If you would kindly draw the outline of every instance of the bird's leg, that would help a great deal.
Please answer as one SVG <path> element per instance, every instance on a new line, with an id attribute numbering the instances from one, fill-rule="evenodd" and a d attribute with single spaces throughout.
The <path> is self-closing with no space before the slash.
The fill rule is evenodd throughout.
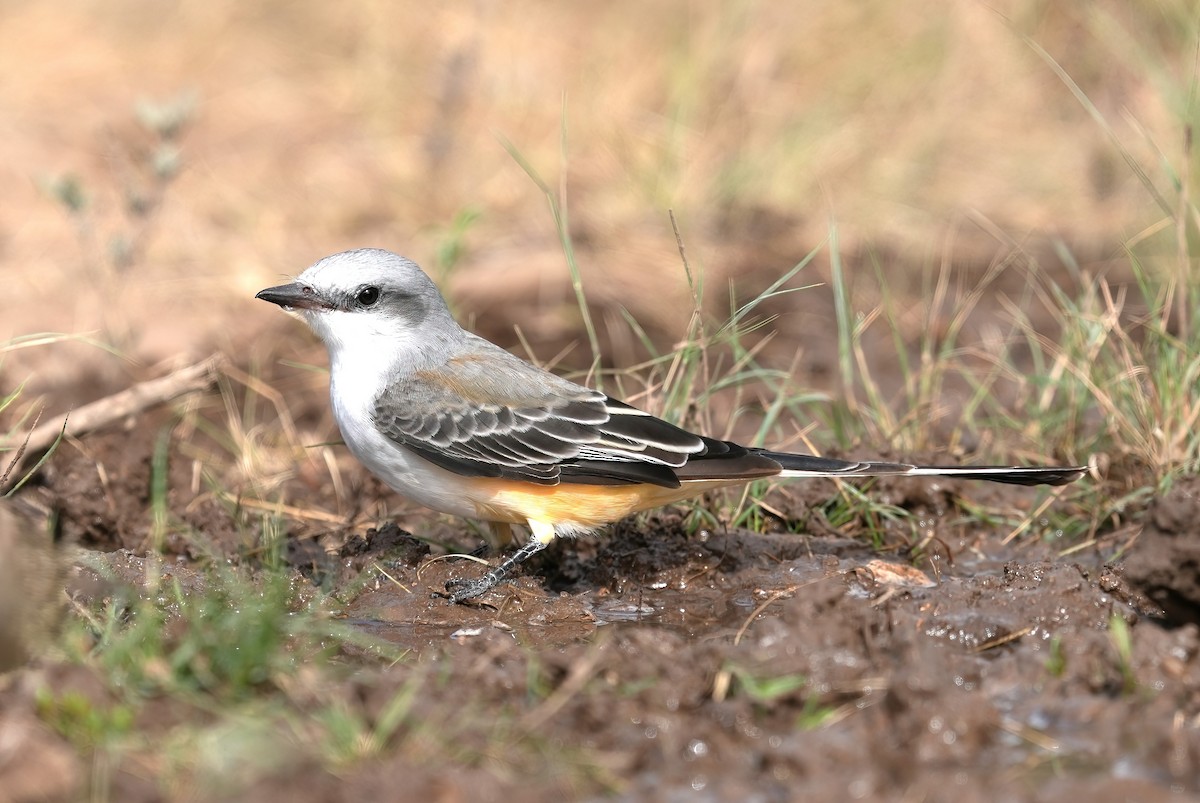
<path id="1" fill-rule="evenodd" d="M 532 533 L 528 541 L 517 550 L 479 578 L 472 580 L 451 580 L 446 583 L 446 593 L 436 595 L 445 597 L 453 603 L 459 603 L 480 596 L 498 585 L 515 567 L 546 547 L 556 536 L 553 526 L 547 523 L 531 520 L 529 522 Z"/>
<path id="2" fill-rule="evenodd" d="M 484 541 L 476 548 L 467 553 L 472 558 L 484 558 L 494 551 L 498 552 L 513 543 L 513 534 L 511 524 L 504 522 L 488 522 L 490 537 L 485 537 Z"/>
<path id="3" fill-rule="evenodd" d="M 509 546 L 514 542 L 513 530 L 511 524 L 504 522 L 489 522 L 489 528 L 491 532 L 491 544 L 493 549 L 499 550 Z"/>

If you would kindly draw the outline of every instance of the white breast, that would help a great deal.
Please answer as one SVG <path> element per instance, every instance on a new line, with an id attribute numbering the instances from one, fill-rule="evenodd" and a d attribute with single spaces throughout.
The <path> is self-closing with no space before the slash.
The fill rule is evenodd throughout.
<path id="1" fill-rule="evenodd" d="M 331 349 L 331 407 L 346 445 L 358 460 L 373 473 L 401 495 L 435 510 L 465 517 L 477 517 L 478 510 L 474 503 L 463 495 L 459 477 L 426 461 L 380 433 L 373 420 L 373 406 L 388 374 L 380 368 L 378 349 Z"/>

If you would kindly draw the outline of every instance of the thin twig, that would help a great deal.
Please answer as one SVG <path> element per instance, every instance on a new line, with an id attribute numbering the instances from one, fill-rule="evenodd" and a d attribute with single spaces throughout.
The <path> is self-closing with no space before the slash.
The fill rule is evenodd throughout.
<path id="1" fill-rule="evenodd" d="M 412 593 L 411 589 L 406 586 L 386 571 L 378 562 L 373 562 L 373 568 L 375 569 L 395 585 L 407 593 Z"/>
<path id="2" fill-rule="evenodd" d="M 348 522 L 344 516 L 312 508 L 302 508 L 265 500 L 240 496 L 218 489 L 214 494 L 220 500 L 233 503 L 243 508 L 274 514 L 301 521 L 318 522 L 326 524 L 355 526 L 356 522 L 352 520 Z"/>
<path id="3" fill-rule="evenodd" d="M 1010 532 L 1000 542 L 1006 545 L 1030 527 L 1034 520 L 1041 516 L 1062 494 L 1065 490 L 1065 486 L 1053 489 L 1041 503 L 1032 511 Z"/>
<path id="4" fill-rule="evenodd" d="M 1014 642 L 1036 631 L 1032 625 L 990 640 L 976 646 L 970 651 L 973 653 L 981 653 L 1000 646 Z"/>
<path id="5" fill-rule="evenodd" d="M 444 562 L 453 559 L 466 559 L 480 564 L 485 566 L 489 565 L 488 561 L 484 559 L 474 555 L 463 553 L 450 553 L 430 558 L 419 565 L 416 574 L 416 579 L 421 580 L 421 575 L 425 568 L 435 563 Z"/>
<path id="6" fill-rule="evenodd" d="M 26 438 L 26 452 L 36 453 L 48 447 L 64 432 L 69 436 L 78 437 L 184 395 L 205 390 L 213 384 L 223 367 L 224 358 L 220 355 L 213 355 L 205 360 L 178 370 L 164 377 L 143 382 L 112 395 L 80 407 L 67 414 L 56 416 L 36 427 Z"/>
<path id="7" fill-rule="evenodd" d="M 746 619 L 735 635 L 732 645 L 737 646 L 750 626 L 761 613 L 772 604 L 778 600 L 786 596 L 795 592 L 800 586 L 790 586 L 771 593 L 764 602 L 759 605 Z"/>

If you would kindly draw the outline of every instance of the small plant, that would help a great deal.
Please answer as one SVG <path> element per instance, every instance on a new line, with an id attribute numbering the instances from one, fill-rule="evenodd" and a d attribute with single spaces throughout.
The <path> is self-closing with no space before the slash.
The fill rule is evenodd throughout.
<path id="1" fill-rule="evenodd" d="M 839 718 L 840 708 L 819 702 L 815 695 L 806 698 L 802 712 L 796 717 L 795 726 L 797 730 L 816 730 L 829 724 Z"/>
<path id="2" fill-rule="evenodd" d="M 447 280 L 458 266 L 466 250 L 466 236 L 483 215 L 477 207 L 467 207 L 456 214 L 443 232 L 438 242 L 435 253 L 435 265 L 439 279 L 443 282 Z"/>
<path id="3" fill-rule="evenodd" d="M 89 263 L 97 259 L 115 273 L 123 272 L 135 263 L 153 230 L 156 218 L 165 200 L 167 190 L 182 170 L 184 164 L 180 142 L 196 111 L 198 97 L 192 92 L 183 92 L 163 101 L 140 100 L 134 107 L 134 116 L 140 125 L 144 137 L 114 142 L 112 148 L 123 168 L 117 177 L 123 225 L 113 228 L 103 248 L 97 242 L 100 214 L 96 207 L 95 194 L 87 190 L 83 179 L 71 172 L 45 178 L 42 185 L 47 195 L 59 203 L 75 225 L 81 247 Z"/>
<path id="4" fill-rule="evenodd" d="M 838 493 L 822 507 L 822 512 L 831 526 L 840 529 L 856 524 L 864 531 L 875 549 L 883 549 L 888 546 L 888 538 L 899 529 L 909 535 L 913 534 L 912 517 L 909 512 L 897 506 L 881 502 L 868 491 L 848 483 L 839 483 Z"/>
<path id="5" fill-rule="evenodd" d="M 1115 613 L 1110 616 L 1109 623 L 1109 639 L 1116 655 L 1117 664 L 1122 680 L 1122 692 L 1127 695 L 1132 694 L 1137 690 L 1138 684 L 1133 665 L 1133 647 L 1131 630 L 1129 625 L 1123 617 Z"/>
<path id="6" fill-rule="evenodd" d="M 382 708 L 370 720 L 343 704 L 334 704 L 317 713 L 316 718 L 323 726 L 324 743 L 322 754 L 335 764 L 346 764 L 375 757 L 393 744 L 409 716 L 424 679 L 423 675 L 417 674 L 401 686 Z"/>
<path id="7" fill-rule="evenodd" d="M 36 705 L 39 718 L 81 750 L 95 750 L 113 747 L 130 734 L 134 724 L 135 712 L 129 705 L 117 703 L 107 707 L 98 705 L 80 692 L 70 690 L 58 696 L 48 688 L 43 687 L 37 691 Z"/>
<path id="8" fill-rule="evenodd" d="M 809 679 L 804 674 L 791 674 L 776 676 L 762 676 L 756 675 L 743 668 L 733 667 L 729 669 L 741 692 L 754 701 L 761 704 L 770 704 L 810 686 Z"/>
<path id="9" fill-rule="evenodd" d="M 329 656 L 343 639 L 358 637 L 330 620 L 319 599 L 310 600 L 300 595 L 289 573 L 265 571 L 254 576 L 244 570 L 213 566 L 204 577 L 185 586 L 153 560 L 147 560 L 149 595 L 138 599 L 112 599 L 90 617 L 96 645 L 86 659 L 98 661 L 115 686 L 137 696 L 198 693 L 239 700 L 278 686 L 279 679 L 293 673 L 305 661 Z"/>
<path id="10" fill-rule="evenodd" d="M 1056 678 L 1062 677 L 1066 671 L 1067 665 L 1067 660 L 1064 650 L 1061 636 L 1055 635 L 1050 639 L 1048 650 L 1048 655 L 1045 661 L 1045 668 L 1048 673 Z"/>

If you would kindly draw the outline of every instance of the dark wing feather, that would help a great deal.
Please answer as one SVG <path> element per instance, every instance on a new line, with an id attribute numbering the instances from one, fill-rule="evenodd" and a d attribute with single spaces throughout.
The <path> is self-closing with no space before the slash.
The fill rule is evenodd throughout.
<path id="1" fill-rule="evenodd" d="M 702 439 L 658 418 L 591 390 L 554 376 L 503 352 L 509 400 L 497 393 L 495 370 L 487 377 L 473 376 L 470 361 L 456 367 L 454 373 L 419 372 L 391 384 L 375 400 L 373 420 L 385 436 L 439 466 L 464 476 L 504 477 L 553 486 L 560 481 L 610 483 L 650 483 L 672 488 L 680 485 L 675 470 L 706 450 Z M 530 394 L 529 387 L 541 388 L 540 394 Z M 511 388 L 523 388 L 519 397 Z"/>

